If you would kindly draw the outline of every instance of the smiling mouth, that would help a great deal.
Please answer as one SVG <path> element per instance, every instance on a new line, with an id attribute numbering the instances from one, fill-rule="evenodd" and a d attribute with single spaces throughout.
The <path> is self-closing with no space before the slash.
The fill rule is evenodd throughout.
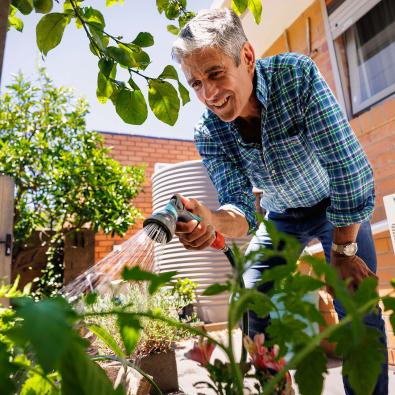
<path id="1" fill-rule="evenodd" d="M 212 104 L 212 108 L 213 107 L 216 109 L 220 109 L 224 107 L 227 103 L 229 100 L 230 96 L 227 97 L 220 102 L 216 104 Z"/>

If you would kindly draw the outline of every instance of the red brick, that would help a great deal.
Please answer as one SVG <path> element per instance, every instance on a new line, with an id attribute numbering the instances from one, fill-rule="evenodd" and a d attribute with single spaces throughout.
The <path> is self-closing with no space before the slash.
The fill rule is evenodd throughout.
<path id="1" fill-rule="evenodd" d="M 395 278 L 395 256 L 392 249 L 392 246 L 391 246 L 388 253 L 384 255 L 378 257 L 378 270 L 381 270 L 387 272 L 391 271 L 392 272 Z"/>
<path id="2" fill-rule="evenodd" d="M 389 239 L 384 238 L 380 239 L 375 239 L 375 245 L 377 254 L 382 254 L 386 253 L 391 250 L 390 249 L 389 243 Z"/>
<path id="3" fill-rule="evenodd" d="M 383 111 L 386 115 L 388 119 L 393 118 L 391 119 L 395 118 L 395 99 L 393 98 L 389 98 L 382 103 L 382 107 Z"/>

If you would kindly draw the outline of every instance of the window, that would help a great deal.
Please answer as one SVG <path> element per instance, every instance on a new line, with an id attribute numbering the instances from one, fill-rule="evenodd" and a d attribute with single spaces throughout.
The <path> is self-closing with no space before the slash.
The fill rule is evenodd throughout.
<path id="1" fill-rule="evenodd" d="M 395 0 L 354 0 L 334 1 L 328 5 L 329 17 L 331 32 L 337 46 L 337 56 L 339 60 L 339 45 L 344 45 L 344 52 L 346 56 L 346 62 L 341 62 L 340 69 L 347 67 L 347 72 L 341 72 L 343 81 L 343 89 L 347 90 L 344 95 L 349 98 L 349 105 L 354 115 L 395 92 Z M 343 80 L 348 77 L 348 81 Z"/>

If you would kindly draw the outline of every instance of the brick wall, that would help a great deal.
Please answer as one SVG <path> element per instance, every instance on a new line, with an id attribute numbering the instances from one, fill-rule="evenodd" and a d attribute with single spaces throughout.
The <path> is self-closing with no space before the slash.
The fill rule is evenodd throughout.
<path id="1" fill-rule="evenodd" d="M 385 220 L 385 213 L 382 199 L 384 195 L 395 193 L 395 97 L 380 102 L 349 122 L 365 150 L 374 170 L 376 190 L 376 206 L 372 221 L 373 223 Z M 310 55 L 316 63 L 332 90 L 336 94 L 333 71 L 331 65 L 320 4 L 317 0 L 300 15 L 287 29 L 288 47 L 290 51 L 302 53 L 307 55 L 306 19 L 310 17 L 311 37 L 311 51 Z M 391 289 L 390 280 L 395 277 L 395 257 L 390 238 L 390 233 L 386 231 L 375 235 L 375 242 L 378 261 L 379 291 L 383 295 Z M 287 51 L 286 36 L 282 34 L 262 56 L 266 57 Z M 395 364 L 395 338 L 387 316 L 385 316 L 388 339 L 390 364 Z M 333 315 L 333 307 L 326 306 L 323 311 L 324 315 Z"/>
<path id="2" fill-rule="evenodd" d="M 200 159 L 192 141 L 141 136 L 110 133 L 102 133 L 105 140 L 105 146 L 112 147 L 111 156 L 123 165 L 131 165 L 142 164 L 146 166 L 145 181 L 142 190 L 134 201 L 134 205 L 139 208 L 145 217 L 152 213 L 152 198 L 151 177 L 154 171 L 154 167 L 156 163 L 174 163 L 192 160 Z M 107 236 L 101 233 L 97 234 L 95 238 L 95 262 L 99 261 L 112 250 L 114 244 L 118 244 L 142 228 L 142 221 L 139 221 L 136 225 L 131 228 L 124 238 Z"/>

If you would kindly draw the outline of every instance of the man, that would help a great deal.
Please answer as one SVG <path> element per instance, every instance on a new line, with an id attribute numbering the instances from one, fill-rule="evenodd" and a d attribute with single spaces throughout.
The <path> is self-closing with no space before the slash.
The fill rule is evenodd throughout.
<path id="1" fill-rule="evenodd" d="M 221 207 L 213 212 L 197 200 L 184 198 L 184 202 L 187 208 L 202 218 L 202 222 L 177 223 L 177 234 L 187 249 L 204 249 L 213 242 L 215 229 L 229 237 L 239 237 L 256 228 L 253 186 L 262 190 L 261 206 L 268 211 L 268 219 L 276 225 L 277 229 L 297 237 L 304 247 L 311 239 L 318 238 L 323 245 L 327 261 L 337 268 L 343 278 L 351 278 L 350 287 L 355 290 L 362 279 L 376 272 L 376 256 L 369 222 L 374 206 L 374 181 L 371 167 L 347 120 L 332 93 L 312 60 L 306 56 L 295 54 L 284 54 L 256 61 L 254 51 L 243 31 L 239 18 L 230 10 L 210 10 L 201 12 L 183 28 L 172 49 L 173 58 L 180 63 L 189 85 L 207 108 L 195 130 L 195 143 L 210 177 L 218 192 Z M 277 263 L 267 259 L 247 270 L 244 276 L 246 286 L 252 288 L 260 278 L 262 271 Z M 270 248 L 271 241 L 262 223 L 249 246 L 248 252 L 261 246 Z M 385 395 L 388 391 L 388 374 L 386 361 L 373 394 Z M 269 318 L 262 319 L 250 312 L 250 335 L 264 331 Z M 382 332 L 382 341 L 386 348 L 384 325 L 381 314 L 366 317 L 366 323 Z M 340 319 L 346 314 L 336 300 L 335 307 Z M 347 395 L 353 393 L 345 377 L 344 382 Z M 259 288 L 264 292 L 265 285 Z"/>

